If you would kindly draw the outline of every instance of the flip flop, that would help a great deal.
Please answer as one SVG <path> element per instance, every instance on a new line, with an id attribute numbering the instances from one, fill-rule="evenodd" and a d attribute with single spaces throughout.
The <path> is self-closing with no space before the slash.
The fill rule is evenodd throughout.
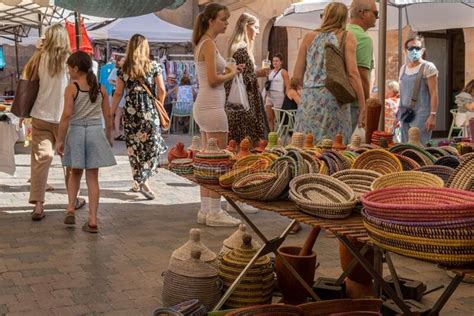
<path id="1" fill-rule="evenodd" d="M 76 198 L 75 209 L 76 210 L 80 209 L 86 205 L 86 203 L 85 199 L 79 198 L 80 197 Z"/>
<path id="2" fill-rule="evenodd" d="M 153 200 L 155 199 L 155 195 L 153 191 L 149 190 L 150 191 L 145 191 L 143 187 L 141 187 L 139 192 L 147 199 L 149 200 Z"/>
<path id="3" fill-rule="evenodd" d="M 42 213 L 35 213 L 33 209 L 33 212 L 31 213 L 31 217 L 33 221 L 41 221 L 45 216 L 45 214 L 44 209 L 40 212 Z"/>
<path id="4" fill-rule="evenodd" d="M 47 183 L 46 190 L 44 191 L 49 192 L 53 191 L 56 189 L 54 187 L 48 184 Z"/>
<path id="5" fill-rule="evenodd" d="M 88 224 L 88 222 L 85 222 L 83 226 L 82 225 L 82 230 L 86 232 L 93 233 L 98 233 L 98 228 L 97 226 L 93 227 Z"/>
<path id="6" fill-rule="evenodd" d="M 65 213 L 64 224 L 69 225 L 75 225 L 75 214 L 72 212 L 67 212 Z"/>

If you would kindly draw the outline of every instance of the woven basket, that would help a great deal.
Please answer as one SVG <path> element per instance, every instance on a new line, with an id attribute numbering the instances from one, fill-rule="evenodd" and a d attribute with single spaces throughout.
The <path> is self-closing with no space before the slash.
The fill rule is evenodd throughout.
<path id="1" fill-rule="evenodd" d="M 459 152 L 455 147 L 447 146 L 440 146 L 437 148 L 439 148 L 446 151 L 451 155 L 455 156 L 459 156 Z"/>
<path id="2" fill-rule="evenodd" d="M 254 200 L 262 200 L 263 198 L 268 192 L 272 187 L 274 183 L 278 180 L 278 175 L 273 172 L 257 172 L 255 173 L 246 175 L 240 179 L 234 182 L 232 186 L 232 190 L 238 195 L 243 198 Z"/>
<path id="3" fill-rule="evenodd" d="M 423 166 L 432 165 L 433 161 L 421 152 L 416 150 L 410 149 L 404 149 L 400 154 L 400 155 L 405 156 L 412 159 L 417 162 L 419 166 Z"/>
<path id="4" fill-rule="evenodd" d="M 419 223 L 440 222 L 447 222 L 457 220 L 468 221 L 474 217 L 474 193 L 448 188 L 411 188 L 408 190 L 405 188 L 387 188 L 373 191 L 362 196 L 361 200 L 366 210 L 367 214 L 381 219 Z"/>
<path id="5" fill-rule="evenodd" d="M 327 150 L 322 154 L 320 155 L 319 159 L 325 162 L 328 167 L 330 175 L 339 171 L 351 168 L 352 164 L 352 161 L 347 158 L 341 153 L 335 150 Z"/>
<path id="6" fill-rule="evenodd" d="M 352 188 L 356 195 L 357 199 L 364 194 L 371 191 L 371 186 L 375 179 L 379 178 L 382 174 L 371 170 L 353 169 L 348 169 L 337 172 L 331 176 L 343 182 Z"/>
<path id="7" fill-rule="evenodd" d="M 433 174 L 441 178 L 445 184 L 446 187 L 447 182 L 448 184 L 450 178 L 454 171 L 455 170 L 451 168 L 446 166 L 436 165 L 432 165 L 430 166 L 426 166 L 416 169 L 416 171 L 426 172 L 432 174 Z"/>
<path id="8" fill-rule="evenodd" d="M 420 168 L 420 165 L 414 160 L 413 159 L 403 155 L 399 154 L 394 154 L 399 160 L 401 162 L 403 169 L 403 171 L 409 171 L 415 169 Z"/>
<path id="9" fill-rule="evenodd" d="M 303 310 L 299 307 L 290 305 L 278 304 L 266 304 L 268 305 L 263 305 L 248 307 L 236 310 L 230 312 L 225 314 L 227 316 L 272 316 L 270 315 L 277 316 L 304 316 L 305 314 Z"/>
<path id="10" fill-rule="evenodd" d="M 447 151 L 441 148 L 437 147 L 429 147 L 424 149 L 438 159 L 441 157 L 450 155 L 451 154 Z"/>
<path id="11" fill-rule="evenodd" d="M 472 153 L 461 156 L 461 161 L 460 165 L 456 168 L 448 181 L 450 188 L 454 188 L 469 191 L 474 192 L 474 153 Z"/>
<path id="12" fill-rule="evenodd" d="M 194 228 L 189 230 L 189 240 L 185 244 L 173 251 L 171 258 L 174 259 L 183 261 L 190 260 L 191 256 L 192 250 L 199 250 L 201 253 L 200 260 L 209 264 L 217 268 L 217 255 L 213 252 L 201 242 L 201 230 Z"/>
<path id="13" fill-rule="evenodd" d="M 389 151 L 393 153 L 398 153 L 400 154 L 404 151 L 408 149 L 414 150 L 424 155 L 429 158 L 432 162 L 433 164 L 436 160 L 436 157 L 431 154 L 422 147 L 417 145 L 405 143 L 400 143 L 402 144 L 395 144 L 394 146 L 390 147 Z"/>
<path id="14" fill-rule="evenodd" d="M 245 234 L 250 234 L 248 233 L 247 232 L 247 226 L 244 224 L 240 224 L 238 229 L 233 233 L 226 239 L 223 241 L 223 245 L 219 253 L 218 258 L 219 262 L 222 261 L 223 256 L 227 253 L 241 246 L 242 242 L 242 239 Z M 251 244 L 254 249 L 259 249 L 261 248 L 261 244 L 256 240 L 252 238 Z"/>
<path id="15" fill-rule="evenodd" d="M 233 163 L 230 159 L 229 154 L 223 150 L 219 149 L 217 145 L 217 141 L 214 137 L 208 140 L 207 148 L 203 151 L 199 152 L 195 154 L 193 166 L 194 168 L 193 172 L 196 180 L 201 183 L 212 184 L 219 184 L 219 177 L 229 171 L 232 167 Z"/>
<path id="16" fill-rule="evenodd" d="M 275 281 L 274 276 L 273 267 L 268 256 L 261 256 L 253 265 L 228 299 L 225 304 L 227 307 L 234 308 L 263 304 L 267 304 L 271 302 Z M 242 271 L 257 252 L 257 248 L 252 247 L 251 243 L 252 239 L 250 235 L 244 234 L 241 246 L 225 254 L 222 259 L 219 269 L 219 275 L 223 283 L 225 291 L 229 287 Z"/>
<path id="17" fill-rule="evenodd" d="M 436 160 L 434 164 L 437 165 L 446 166 L 454 169 L 458 167 L 460 163 L 460 162 L 459 158 L 457 156 L 449 155 L 440 158 Z"/>
<path id="18" fill-rule="evenodd" d="M 317 216 L 327 218 L 345 218 L 350 215 L 357 202 L 354 191 L 347 185 L 341 181 L 329 176 L 318 174 L 306 174 L 294 178 L 290 183 L 290 197 L 302 211 Z"/>
<path id="19" fill-rule="evenodd" d="M 408 256 L 431 261 L 451 266 L 471 264 L 474 262 L 474 233 L 471 222 L 470 226 L 444 228 L 427 226 L 423 227 L 408 225 L 398 222 L 384 220 L 370 215 L 363 210 L 364 222 L 370 237 L 376 244 L 382 248 Z"/>
<path id="20" fill-rule="evenodd" d="M 405 171 L 401 172 L 393 173 L 381 176 L 373 182 L 371 186 L 371 190 L 384 189 L 384 188 L 397 187 L 407 188 L 416 187 L 435 188 L 439 188 L 444 187 L 444 183 L 442 179 L 435 175 L 418 171 Z"/>
<path id="21" fill-rule="evenodd" d="M 356 159 L 353 165 L 353 169 L 361 169 L 372 170 L 382 174 L 387 174 L 395 172 L 399 172 L 403 170 L 402 164 L 395 155 L 385 150 L 381 149 L 373 149 L 365 152 L 359 155 Z"/>
<path id="22" fill-rule="evenodd" d="M 192 174 L 193 172 L 193 163 L 192 159 L 188 159 L 187 158 L 183 159 L 174 159 L 169 165 L 169 167 L 170 171 L 174 172 L 174 173 L 183 175 L 188 174 Z"/>
<path id="23" fill-rule="evenodd" d="M 239 179 L 249 174 L 256 172 L 260 172 L 265 170 L 269 168 L 270 164 L 270 160 L 266 158 L 261 158 L 253 161 L 253 163 L 240 166 L 236 166 L 236 163 L 232 170 L 219 177 L 219 183 L 222 187 L 227 188 L 232 188 L 232 184 Z"/>

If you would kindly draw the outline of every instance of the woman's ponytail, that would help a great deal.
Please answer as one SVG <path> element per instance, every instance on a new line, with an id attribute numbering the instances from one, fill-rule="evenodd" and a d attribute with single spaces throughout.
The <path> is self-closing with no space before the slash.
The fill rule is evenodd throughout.
<path id="1" fill-rule="evenodd" d="M 99 87 L 99 86 L 97 78 L 92 69 L 89 69 L 86 77 L 87 83 L 89 87 L 89 96 L 90 100 L 92 103 L 96 102 L 99 92 L 100 94 Z"/>
<path id="2" fill-rule="evenodd" d="M 204 15 L 203 13 L 199 13 L 197 17 L 193 28 L 192 41 L 194 46 L 197 46 L 201 38 L 207 30 L 206 22 L 205 24 L 204 21 Z"/>

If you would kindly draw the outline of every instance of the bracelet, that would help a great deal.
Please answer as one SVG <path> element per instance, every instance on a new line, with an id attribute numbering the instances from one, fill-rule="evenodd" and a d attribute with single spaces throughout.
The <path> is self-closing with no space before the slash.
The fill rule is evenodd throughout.
<path id="1" fill-rule="evenodd" d="M 431 112 L 430 115 L 435 116 L 437 115 L 437 112 Z"/>

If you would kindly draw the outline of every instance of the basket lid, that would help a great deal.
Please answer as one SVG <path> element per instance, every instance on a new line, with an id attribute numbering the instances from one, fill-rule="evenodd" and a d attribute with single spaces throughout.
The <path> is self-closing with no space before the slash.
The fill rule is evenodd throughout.
<path id="1" fill-rule="evenodd" d="M 183 261 L 191 259 L 191 249 L 195 249 L 200 251 L 200 259 L 205 262 L 210 262 L 215 261 L 217 257 L 215 253 L 205 246 L 200 240 L 201 230 L 194 228 L 189 230 L 189 240 L 185 244 L 173 251 L 171 258 Z"/>
<path id="2" fill-rule="evenodd" d="M 241 238 L 241 242 L 238 248 L 236 248 L 229 252 L 224 255 L 223 259 L 223 264 L 228 263 L 232 264 L 234 266 L 240 266 L 244 267 L 254 256 L 257 252 L 259 248 L 254 247 L 252 243 L 252 237 L 250 234 L 244 233 Z M 258 258 L 251 269 L 259 268 L 258 267 L 269 263 L 270 261 L 269 257 L 266 255 Z"/>
<path id="3" fill-rule="evenodd" d="M 189 259 L 183 261 L 171 258 L 169 265 L 168 270 L 176 274 L 183 276 L 198 278 L 206 278 L 217 277 L 218 271 L 213 267 L 209 264 L 201 260 L 201 250 L 194 248 L 188 250 Z"/>
<path id="4" fill-rule="evenodd" d="M 188 147 L 188 150 L 196 151 L 200 151 L 201 149 L 201 140 L 199 136 L 193 136 L 192 141 L 192 142 L 191 146 Z"/>
<path id="5" fill-rule="evenodd" d="M 228 248 L 233 249 L 235 249 L 239 247 L 242 243 L 242 239 L 246 231 L 247 228 L 245 224 L 240 224 L 238 229 L 231 235 L 226 239 L 223 241 L 223 245 Z M 261 244 L 257 241 L 253 240 L 251 241 L 253 248 L 257 249 L 261 247 Z"/>

